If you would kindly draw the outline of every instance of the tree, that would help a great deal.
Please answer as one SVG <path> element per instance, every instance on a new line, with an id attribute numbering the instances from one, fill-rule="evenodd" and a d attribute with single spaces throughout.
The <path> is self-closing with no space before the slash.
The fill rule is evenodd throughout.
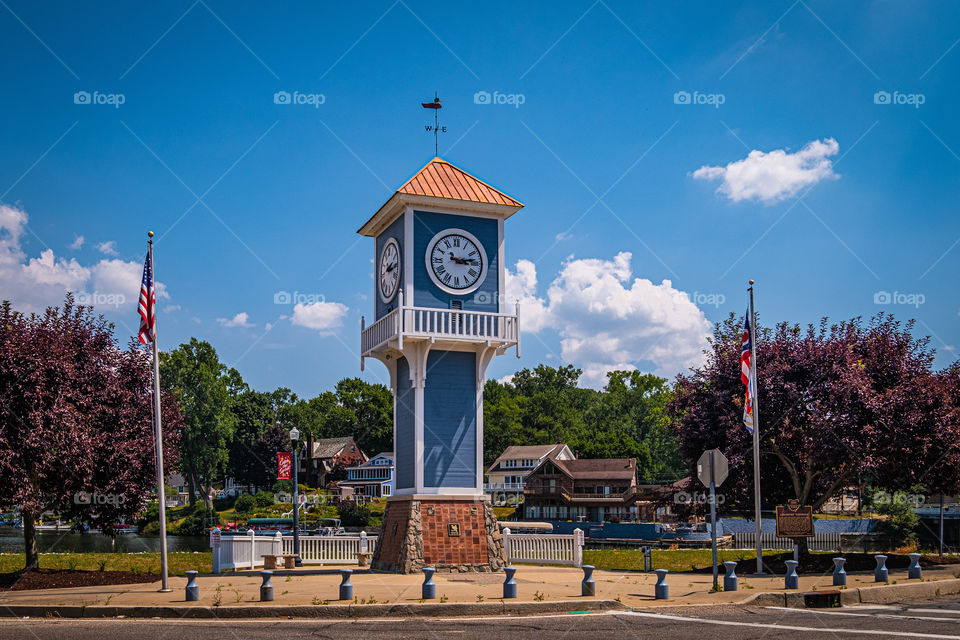
<path id="1" fill-rule="evenodd" d="M 362 450 L 371 455 L 384 451 L 393 451 L 393 399 L 391 391 L 383 384 L 370 384 L 358 378 L 344 378 L 337 383 L 334 391 L 324 392 L 312 399 L 296 401 L 285 415 L 291 426 L 296 426 L 304 434 L 310 433 L 316 438 L 354 437 Z"/>
<path id="2" fill-rule="evenodd" d="M 0 503 L 19 505 L 23 519 L 27 569 L 39 567 L 34 522 L 46 509 L 107 525 L 142 511 L 156 482 L 154 437 L 152 421 L 151 368 L 149 353 L 131 343 L 124 351 L 114 341 L 113 327 L 88 307 L 75 305 L 72 295 L 68 294 L 62 307 L 48 308 L 43 314 L 26 316 L 15 311 L 5 300 L 0 308 Z M 166 460 L 172 467 L 177 461 L 177 433 L 182 424 L 174 397 L 164 394 L 161 399 Z"/>
<path id="3" fill-rule="evenodd" d="M 833 325 L 824 320 L 805 329 L 783 322 L 774 329 L 758 329 L 757 355 L 762 487 L 766 507 L 794 498 L 817 509 L 845 485 L 868 480 L 877 488 L 896 490 L 919 484 L 934 466 L 943 469 L 933 452 L 953 451 L 949 459 L 958 462 L 956 421 L 951 425 L 950 375 L 931 371 L 933 354 L 926 340 L 912 337 L 912 322 L 904 326 L 883 313 L 865 324 L 859 318 Z M 692 463 L 705 449 L 720 448 L 730 461 L 730 476 L 723 488 L 727 505 L 747 513 L 752 512 L 752 438 L 742 424 L 744 388 L 740 380 L 740 349 L 742 320 L 731 315 L 723 324 L 717 324 L 704 367 L 677 378 L 674 400 L 668 405 L 684 455 Z"/>
<path id="4" fill-rule="evenodd" d="M 195 505 L 195 491 L 202 487 L 205 505 L 212 509 L 211 493 L 213 482 L 222 478 L 226 470 L 229 453 L 228 445 L 234 434 L 236 419 L 231 410 L 233 392 L 245 388 L 238 373 L 221 363 L 214 348 L 207 342 L 191 338 L 189 343 L 181 344 L 177 349 L 161 355 L 161 381 L 177 398 L 185 418 L 180 439 L 180 467 L 190 485 L 190 505 Z"/>
<path id="5" fill-rule="evenodd" d="M 235 432 L 229 443 L 229 472 L 238 484 L 248 484 L 258 488 L 269 487 L 277 476 L 277 452 L 289 450 L 289 410 L 296 397 L 289 389 L 280 388 L 270 393 L 264 393 L 245 389 L 235 396 L 230 408 L 235 420 Z"/>

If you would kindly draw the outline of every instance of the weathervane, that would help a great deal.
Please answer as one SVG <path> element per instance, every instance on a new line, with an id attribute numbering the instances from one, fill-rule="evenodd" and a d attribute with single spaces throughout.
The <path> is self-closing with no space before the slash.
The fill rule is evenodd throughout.
<path id="1" fill-rule="evenodd" d="M 441 101 L 438 96 L 437 92 L 435 92 L 435 97 L 433 102 L 421 103 L 422 107 L 428 109 L 434 109 L 435 123 L 432 127 L 429 125 L 425 125 L 425 130 L 428 132 L 433 131 L 435 138 L 435 156 L 438 156 L 438 133 L 441 132 L 447 133 L 446 125 L 441 127 L 438 123 L 438 113 L 442 106 Z"/>

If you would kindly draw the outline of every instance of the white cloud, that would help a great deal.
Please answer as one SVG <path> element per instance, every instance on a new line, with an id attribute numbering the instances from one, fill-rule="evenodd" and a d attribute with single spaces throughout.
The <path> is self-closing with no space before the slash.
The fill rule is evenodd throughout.
<path id="1" fill-rule="evenodd" d="M 245 312 L 239 312 L 232 319 L 221 318 L 217 318 L 217 322 L 221 324 L 222 326 L 230 328 L 235 327 L 249 327 L 254 326 L 249 321 L 249 315 Z"/>
<path id="2" fill-rule="evenodd" d="M 173 305 L 166 305 L 163 310 L 166 313 L 171 313 L 176 312 L 181 310 L 181 305 L 177 304 Z"/>
<path id="3" fill-rule="evenodd" d="M 321 301 L 309 304 L 299 303 L 295 305 L 291 320 L 293 324 L 316 330 L 322 333 L 329 333 L 342 325 L 344 317 L 348 311 L 348 307 L 342 303 Z"/>
<path id="4" fill-rule="evenodd" d="M 521 259 L 516 264 L 515 272 L 506 269 L 505 278 L 506 302 L 508 307 L 518 302 L 520 303 L 520 314 L 521 331 L 528 331 L 535 332 L 552 325 L 552 318 L 545 306 L 545 301 L 537 296 L 537 277 L 535 264 L 529 260 Z"/>
<path id="5" fill-rule="evenodd" d="M 115 259 L 104 259 L 92 265 L 83 265 L 74 258 L 57 258 L 52 249 L 44 249 L 38 257 L 28 258 L 20 243 L 28 221 L 27 213 L 15 207 L 0 204 L 0 290 L 3 298 L 10 300 L 18 310 L 29 312 L 42 311 L 45 307 L 62 303 L 65 292 L 71 291 L 77 294 L 77 302 L 92 305 L 103 311 L 135 308 L 138 301 L 143 264 Z M 158 299 L 170 298 L 163 283 L 157 282 Z M 73 243 L 78 246 L 79 237 Z"/>
<path id="6" fill-rule="evenodd" d="M 840 176 L 833 172 L 832 161 L 827 158 L 838 154 L 839 146 L 834 138 L 810 141 L 798 152 L 790 153 L 784 148 L 767 152 L 752 150 L 746 158 L 729 163 L 725 166 L 703 166 L 692 173 L 694 179 L 722 180 L 717 192 L 733 201 L 754 200 L 769 205 L 793 197 L 802 189 L 812 186 L 825 179 L 835 179 Z"/>
<path id="7" fill-rule="evenodd" d="M 82 247 L 85 242 L 85 238 L 81 235 L 76 235 L 74 241 L 68 246 L 72 250 L 78 250 Z"/>
<path id="8" fill-rule="evenodd" d="M 111 240 L 99 243 L 96 246 L 97 250 L 106 255 L 114 256 L 119 255 L 119 253 L 116 248 L 116 242 Z"/>
<path id="9" fill-rule="evenodd" d="M 516 374 L 509 374 L 502 377 L 497 380 L 500 384 L 505 385 L 511 384 Z"/>
<path id="10" fill-rule="evenodd" d="M 521 305 L 521 331 L 534 332 L 546 327 L 554 327 L 561 336 L 561 358 L 583 369 L 583 384 L 597 388 L 605 384 L 607 371 L 637 369 L 637 363 L 653 363 L 654 374 L 670 378 L 689 367 L 701 364 L 712 325 L 685 292 L 675 289 L 668 279 L 656 285 L 647 279 L 633 277 L 630 252 L 621 252 L 611 260 L 569 258 L 548 288 L 546 299 L 536 297 L 536 276 L 534 264 L 524 261 L 517 262 L 517 273 L 508 278 L 508 292 L 511 278 L 516 291 L 523 293 Z"/>

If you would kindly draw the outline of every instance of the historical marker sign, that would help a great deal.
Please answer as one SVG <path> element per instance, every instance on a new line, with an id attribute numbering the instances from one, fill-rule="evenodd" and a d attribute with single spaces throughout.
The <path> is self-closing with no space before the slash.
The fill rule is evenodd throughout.
<path id="1" fill-rule="evenodd" d="M 814 537 L 813 510 L 811 506 L 800 506 L 798 501 L 792 499 L 787 506 L 776 506 L 776 536 L 787 538 Z"/>
<path id="2" fill-rule="evenodd" d="M 728 463 L 727 459 L 719 449 L 706 450 L 697 461 L 697 471 L 698 477 L 705 487 L 709 487 L 712 478 L 716 486 L 720 486 L 728 476 Z"/>

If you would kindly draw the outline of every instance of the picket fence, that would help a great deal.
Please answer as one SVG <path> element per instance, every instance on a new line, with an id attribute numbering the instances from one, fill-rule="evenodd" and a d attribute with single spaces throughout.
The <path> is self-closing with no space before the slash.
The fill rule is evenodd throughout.
<path id="1" fill-rule="evenodd" d="M 577 529 L 573 534 L 513 534 L 508 527 L 502 531 L 505 553 L 510 563 L 518 562 L 544 564 L 569 565 L 580 568 L 582 565 L 583 532 Z"/>
<path id="2" fill-rule="evenodd" d="M 218 547 L 213 548 L 215 568 L 218 555 L 220 570 L 237 569 L 252 569 L 263 565 L 263 555 L 287 553 L 293 553 L 293 536 L 283 536 L 278 532 L 272 535 L 257 535 L 252 531 L 244 535 L 222 536 Z M 362 534 L 358 536 L 300 536 L 300 556 L 303 564 L 342 564 L 355 565 L 359 563 L 358 555 L 362 550 L 372 555 L 376 545 L 377 537 Z"/>
<path id="3" fill-rule="evenodd" d="M 812 538 L 808 538 L 809 549 L 815 551 L 841 551 L 841 533 L 830 532 L 832 533 L 818 533 Z M 761 542 L 764 549 L 778 549 L 789 550 L 793 548 L 793 543 L 791 539 L 778 537 L 775 533 L 761 533 Z M 755 549 L 755 532 L 739 532 L 733 534 L 733 547 L 737 549 Z"/>
<path id="4" fill-rule="evenodd" d="M 505 553 L 510 564 L 517 562 L 582 567 L 583 533 L 576 531 L 572 534 L 515 534 L 504 528 L 503 535 Z M 213 548 L 215 566 L 221 570 L 252 569 L 263 566 L 263 555 L 293 553 L 293 537 L 279 534 L 260 535 L 250 532 L 244 535 L 222 536 L 218 546 Z M 362 550 L 372 555 L 376 547 L 377 537 L 361 535 L 357 536 L 300 536 L 300 556 L 304 564 L 325 564 L 358 565 L 358 555 Z"/>

